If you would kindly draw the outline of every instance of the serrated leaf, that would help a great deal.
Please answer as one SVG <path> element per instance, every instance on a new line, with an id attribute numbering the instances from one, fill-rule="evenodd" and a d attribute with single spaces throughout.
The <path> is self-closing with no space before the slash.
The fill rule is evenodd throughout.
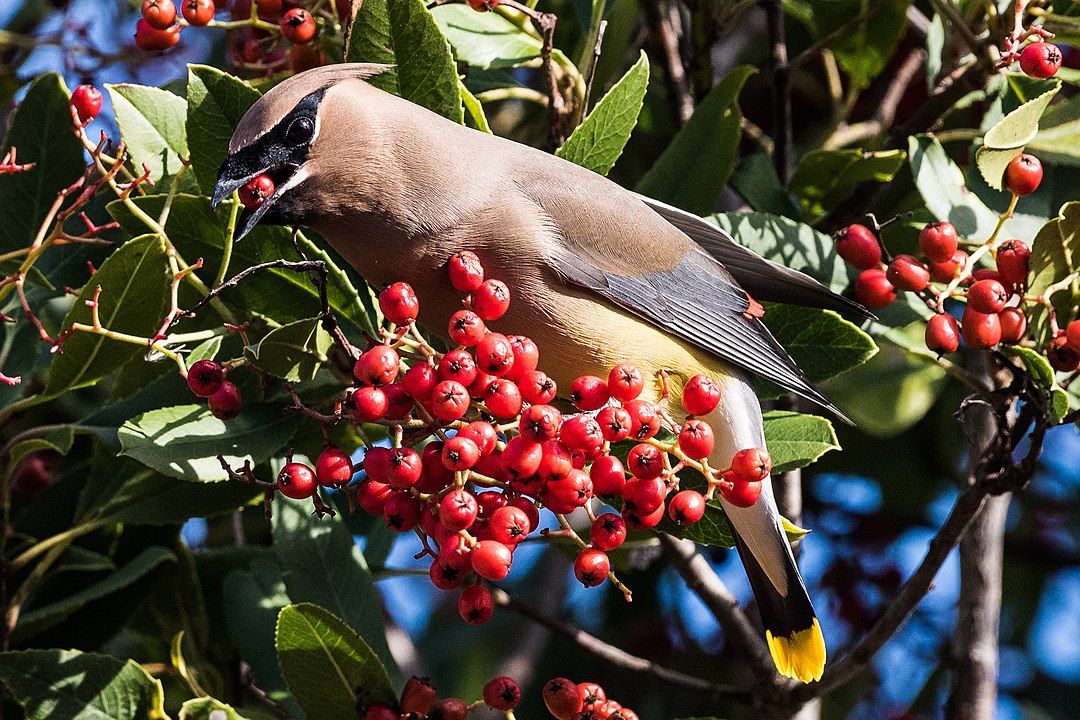
<path id="1" fill-rule="evenodd" d="M 226 422 L 216 419 L 204 405 L 182 405 L 148 411 L 124 423 L 118 431 L 122 453 L 167 476 L 200 482 L 226 481 L 227 477 L 217 458 L 220 453 L 232 467 L 238 467 L 248 460 L 255 464 L 264 460 L 284 446 L 296 431 L 297 417 L 283 413 L 279 405 L 248 405 L 238 417 Z"/>
<path id="2" fill-rule="evenodd" d="M 744 83 L 757 70 L 751 66 L 743 65 L 732 69 L 724 79 L 714 87 L 697 107 L 690 119 L 677 134 L 661 156 L 635 188 L 640 193 L 699 215 L 705 215 L 713 212 L 731 174 L 741 133 L 741 114 L 737 100 Z"/>
<path id="3" fill-rule="evenodd" d="M 459 89 L 466 114 L 470 122 L 470 126 L 478 130 L 487 134 L 493 134 L 489 124 L 484 110 L 482 104 L 470 90 L 465 86 L 464 82 L 459 80 Z"/>
<path id="4" fill-rule="evenodd" d="M 126 146 L 136 167 L 147 166 L 159 193 L 168 189 L 165 181 L 178 173 L 182 166 L 181 159 L 188 159 L 188 149 L 185 125 L 188 109 L 186 99 L 160 88 L 131 84 L 106 85 L 113 103 L 117 123 Z"/>
<path id="5" fill-rule="evenodd" d="M 647 88 L 650 70 L 646 54 L 642 51 L 638 60 L 597 104 L 561 147 L 556 151 L 556 155 L 600 174 L 606 176 L 621 154 L 637 122 Z"/>
<path id="6" fill-rule="evenodd" d="M 346 54 L 346 61 L 382 63 L 393 66 L 369 80 L 370 84 L 397 95 L 459 123 L 464 123 L 464 118 L 456 68 L 450 45 L 422 0 L 365 0 L 356 16 L 350 35 L 350 45 Z"/>
<path id="7" fill-rule="evenodd" d="M 385 628 L 382 621 L 382 602 L 363 554 L 338 516 L 321 519 L 315 518 L 299 503 L 282 502 L 274 504 L 273 521 L 274 550 L 282 569 L 283 578 L 292 601 L 314 603 L 337 615 L 371 647 L 385 669 L 395 682 L 400 682 L 400 673 L 387 644 Z"/>
<path id="8" fill-rule="evenodd" d="M 805 154 L 801 159 L 789 183 L 789 189 L 800 201 L 808 220 L 812 222 L 828 213 L 849 197 L 855 188 L 867 182 L 885 183 L 890 181 L 903 164 L 907 154 L 899 150 L 873 152 L 861 150 L 816 150 Z"/>
<path id="9" fill-rule="evenodd" d="M 103 328 L 137 336 L 150 336 L 160 326 L 170 282 L 164 240 L 156 235 L 144 235 L 128 241 L 109 256 L 78 294 L 61 328 L 66 331 L 76 322 L 88 325 L 92 323 L 92 310 L 84 303 L 93 298 L 97 287 L 101 287 L 99 314 Z M 146 353 L 146 348 L 140 345 L 113 340 L 97 334 L 77 332 L 70 336 L 52 362 L 45 393 L 52 395 L 93 384 L 132 359 Z"/>
<path id="10" fill-rule="evenodd" d="M 470 66 L 483 70 L 516 67 L 539 59 L 541 51 L 541 41 L 496 12 L 477 13 L 465 4 L 441 4 L 431 9 L 431 14 L 453 48 L 455 57 Z"/>
<path id="11" fill-rule="evenodd" d="M 357 707 L 377 702 L 396 703 L 396 694 L 384 669 L 371 649 L 344 622 L 328 611 L 310 603 L 302 603 L 285 607 L 278 616 L 276 642 L 278 657 L 284 678 L 297 701 L 309 717 L 321 720 L 355 720 Z"/>
<path id="12" fill-rule="evenodd" d="M 0 653 L 0 677 L 31 720 L 168 720 L 163 710 L 163 692 L 160 682 L 152 678 L 132 659 L 124 663 L 109 656 L 96 653 L 85 653 L 75 650 L 35 649 Z"/>
<path id="13" fill-rule="evenodd" d="M 245 355 L 254 366 L 287 381 L 308 381 L 313 379 L 319 368 L 327 359 L 327 354 L 334 341 L 322 326 L 320 318 L 316 317 L 294 322 L 271 331 L 256 345 L 245 349 Z"/>
<path id="14" fill-rule="evenodd" d="M 807 466 L 829 451 L 841 449 L 831 424 L 827 419 L 818 416 L 786 411 L 769 411 L 763 415 L 767 450 L 773 458 L 773 473 L 785 472 Z"/>
<path id="15" fill-rule="evenodd" d="M 189 65 L 188 72 L 186 135 L 191 138 L 190 149 L 192 168 L 201 188 L 209 189 L 215 186 L 219 168 L 228 155 L 228 146 L 235 127 L 244 114 L 260 98 L 260 93 L 242 80 L 215 68 L 201 65 Z"/>
<path id="16" fill-rule="evenodd" d="M 1065 203 L 1057 216 L 1046 223 L 1034 238 L 1030 263 L 1029 292 L 1034 295 L 1042 294 L 1049 286 L 1076 272 L 1080 264 L 1080 201 Z M 1074 280 L 1070 287 L 1055 293 L 1052 299 L 1059 319 L 1076 317 L 1078 299 L 1075 295 L 1079 284 Z M 1047 309 L 1040 305 L 1034 305 L 1029 313 L 1032 334 L 1040 344 L 1048 342 L 1050 337 Z"/>
<path id="17" fill-rule="evenodd" d="M 34 80 L 14 113 L 0 152 L 3 157 L 13 146 L 17 151 L 17 162 L 21 164 L 35 163 L 30 171 L 0 175 L 0 254 L 30 246 L 46 214 L 55 201 L 58 192 L 75 182 L 81 175 L 85 166 L 82 143 L 73 134 L 69 105 L 70 97 L 61 79 L 56 74 L 45 74 Z"/>
<path id="18" fill-rule="evenodd" d="M 845 372 L 869 360 L 878 350 L 872 338 L 858 327 L 832 311 L 786 305 L 771 304 L 767 307 L 763 322 L 804 371 L 811 382 L 817 383 Z"/>
<path id="19" fill-rule="evenodd" d="M 982 176 L 991 187 L 998 190 L 1003 188 L 1004 173 L 1008 164 L 1021 153 L 1026 145 L 1035 139 L 1039 131 L 1040 119 L 1052 99 L 1060 89 L 1061 83 L 1056 81 L 1052 89 L 1024 103 L 1009 113 L 984 134 L 983 144 L 976 153 L 977 165 Z"/>

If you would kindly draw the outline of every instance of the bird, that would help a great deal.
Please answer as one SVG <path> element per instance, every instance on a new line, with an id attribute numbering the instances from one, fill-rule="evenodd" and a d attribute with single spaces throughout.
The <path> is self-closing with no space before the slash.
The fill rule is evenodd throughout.
<path id="1" fill-rule="evenodd" d="M 752 383 L 756 375 L 843 416 L 810 382 L 762 322 L 765 300 L 867 315 L 865 309 L 804 274 L 763 259 L 696 215 L 635 193 L 598 174 L 544 151 L 458 124 L 366 82 L 388 68 L 377 64 L 341 63 L 308 70 L 283 81 L 257 100 L 236 126 L 211 199 L 215 206 L 258 175 L 269 174 L 276 187 L 260 206 L 243 211 L 238 239 L 260 223 L 315 229 L 375 290 L 401 280 L 411 284 L 432 317 L 446 318 L 462 307 L 445 268 L 459 250 L 477 253 L 487 273 L 513 288 L 514 299 L 499 326 L 501 333 L 529 335 L 539 347 L 544 371 L 564 389 L 579 375 L 605 376 L 619 362 L 633 362 L 649 377 L 664 377 L 674 399 L 692 376 L 705 373 L 723 386 L 720 405 L 705 418 L 717 438 L 709 466 L 725 468 L 740 448 L 766 448 L 761 408 Z M 805 682 L 820 679 L 827 656 L 822 632 L 781 522 L 768 478 L 758 502 L 745 509 L 721 500 L 758 606 L 770 652 L 779 674 Z M 659 398 L 660 380 L 650 390 Z"/>

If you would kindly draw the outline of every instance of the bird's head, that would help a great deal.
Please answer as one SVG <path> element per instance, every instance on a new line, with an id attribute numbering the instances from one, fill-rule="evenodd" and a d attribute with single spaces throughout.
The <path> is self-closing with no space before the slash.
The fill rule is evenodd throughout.
<path id="1" fill-rule="evenodd" d="M 337 64 L 322 67 L 298 74 L 279 84 L 260 98 L 239 121 L 230 142 L 229 153 L 220 169 L 212 200 L 215 207 L 254 178 L 266 174 L 273 182 L 274 190 L 261 204 L 244 210 L 236 234 L 237 239 L 244 237 L 260 222 L 285 225 L 304 224 L 309 214 L 309 197 L 313 178 L 319 174 L 320 158 L 332 158 L 334 153 L 347 138 L 328 137 L 323 120 L 328 115 L 327 106 L 334 102 L 333 88 L 347 81 L 365 80 L 384 71 L 387 66 L 370 64 Z"/>

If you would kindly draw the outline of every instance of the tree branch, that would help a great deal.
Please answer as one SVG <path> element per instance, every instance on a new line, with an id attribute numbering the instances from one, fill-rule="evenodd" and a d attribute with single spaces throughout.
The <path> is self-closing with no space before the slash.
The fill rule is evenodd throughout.
<path id="1" fill-rule="evenodd" d="M 688 121 L 694 110 L 694 102 L 687 79 L 685 68 L 679 46 L 679 38 L 669 17 L 665 16 L 660 0 L 647 0 L 643 4 L 648 20 L 648 25 L 661 54 L 666 82 L 676 124 L 682 126 Z"/>
<path id="2" fill-rule="evenodd" d="M 772 137 L 774 142 L 773 163 L 781 182 L 786 185 L 789 179 L 793 140 L 790 77 L 784 26 L 784 18 L 782 0 L 762 0 L 761 2 L 766 14 L 767 28 L 771 52 L 772 108 Z"/>

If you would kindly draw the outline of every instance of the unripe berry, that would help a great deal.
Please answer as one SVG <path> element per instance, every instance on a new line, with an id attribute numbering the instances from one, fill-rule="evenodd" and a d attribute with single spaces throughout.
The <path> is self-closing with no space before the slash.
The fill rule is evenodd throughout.
<path id="1" fill-rule="evenodd" d="M 720 492 L 722 498 L 733 505 L 744 508 L 753 506 L 758 500 L 762 491 L 763 482 L 735 482 L 731 489 L 721 485 Z"/>
<path id="2" fill-rule="evenodd" d="M 1001 245 L 997 252 L 996 259 L 997 268 L 1002 282 L 1009 289 L 1022 289 L 1026 287 L 1030 263 L 1030 249 L 1026 243 L 1016 239 L 1007 241 Z"/>
<path id="3" fill-rule="evenodd" d="M 714 434 L 711 427 L 703 421 L 691 419 L 684 423 L 679 433 L 678 440 L 678 446 L 687 457 L 696 460 L 704 459 L 711 453 L 714 445 Z"/>
<path id="4" fill-rule="evenodd" d="M 582 700 L 575 683 L 565 678 L 556 678 L 551 680 L 544 686 L 542 694 L 546 706 L 551 714 L 559 720 L 570 720 L 582 710 Z"/>
<path id="5" fill-rule="evenodd" d="M 925 342 L 929 350 L 939 355 L 950 353 L 958 350 L 960 339 L 960 329 L 956 319 L 946 313 L 938 313 L 928 321 L 925 332 Z"/>
<path id="6" fill-rule="evenodd" d="M 958 238 L 956 230 L 953 224 L 947 221 L 928 223 L 921 231 L 919 237 L 920 248 L 931 263 L 947 263 L 952 259 L 958 248 Z"/>
<path id="7" fill-rule="evenodd" d="M 901 254 L 894 257 L 887 270 L 886 275 L 889 282 L 897 289 L 912 292 L 920 292 L 928 286 L 930 281 L 930 273 L 926 266 L 913 256 Z"/>
<path id="8" fill-rule="evenodd" d="M 603 583 L 610 571 L 610 562 L 606 553 L 597 549 L 585 549 L 580 552 L 575 559 L 574 567 L 575 577 L 586 587 L 594 587 Z"/>
<path id="9" fill-rule="evenodd" d="M 620 515 L 609 512 L 601 515 L 594 520 L 590 529 L 590 540 L 593 546 L 602 551 L 610 551 L 622 545 L 626 538 L 627 531 L 625 521 Z"/>
<path id="10" fill-rule="evenodd" d="M 368 386 L 357 389 L 351 396 L 353 420 L 357 422 L 374 422 L 382 419 L 386 414 L 389 408 L 389 401 L 384 391 L 380 388 Z"/>
<path id="11" fill-rule="evenodd" d="M 517 682 L 507 676 L 500 676 L 492 679 L 483 687 L 482 696 L 485 703 L 494 710 L 503 712 L 510 711 L 517 707 L 521 699 L 521 689 Z"/>
<path id="12" fill-rule="evenodd" d="M 1031 194 L 1039 187 L 1043 177 L 1043 166 L 1037 157 L 1023 152 L 1015 158 L 1007 165 L 1004 179 L 1006 188 L 1015 195 L 1024 196 Z"/>
<path id="13" fill-rule="evenodd" d="M 476 584 L 465 589 L 459 599 L 459 614 L 465 622 L 475 625 L 483 624 L 490 620 L 494 611 L 494 603 L 489 590 L 483 584 Z"/>
<path id="14" fill-rule="evenodd" d="M 175 5 L 173 0 L 145 0 L 142 5 L 141 10 L 142 17 L 151 28 L 161 31 L 170 28 L 176 21 L 177 14 Z"/>
<path id="15" fill-rule="evenodd" d="M 305 464 L 295 462 L 286 464 L 279 473 L 276 483 L 278 490 L 287 497 L 299 500 L 306 499 L 313 496 L 317 490 L 318 484 L 315 472 Z"/>
<path id="16" fill-rule="evenodd" d="M 967 304 L 975 311 L 987 314 L 1000 312 L 1005 306 L 1009 298 L 1009 293 L 998 280 L 990 279 L 977 280 L 967 291 Z"/>
<path id="17" fill-rule="evenodd" d="M 381 292 L 379 296 L 379 303 L 381 311 L 390 322 L 396 325 L 407 325 L 416 319 L 419 309 L 419 302 L 413 288 L 406 282 L 396 282 Z"/>
<path id="18" fill-rule="evenodd" d="M 496 320 L 504 315 L 510 305 L 510 292 L 507 286 L 499 280 L 490 279 L 486 281 L 473 293 L 471 305 L 474 312 L 484 321 Z"/>
<path id="19" fill-rule="evenodd" d="M 625 470 L 620 460 L 613 455 L 605 455 L 595 460 L 590 469 L 590 478 L 593 484 L 594 493 L 599 496 L 608 497 L 620 496 L 626 483 L 626 477 Z"/>
<path id="20" fill-rule="evenodd" d="M 1058 335 L 1048 345 L 1045 352 L 1050 365 L 1058 372 L 1072 372 L 1080 368 L 1080 353 L 1069 344 L 1066 335 Z"/>
<path id="21" fill-rule="evenodd" d="M 836 238 L 836 251 L 847 263 L 860 270 L 866 270 L 872 268 L 878 268 L 881 262 L 881 252 L 877 239 L 871 230 L 863 225 L 853 224 L 843 229 Z"/>
<path id="22" fill-rule="evenodd" d="M 329 447 L 324 449 L 317 459 L 315 470 L 320 485 L 327 486 L 337 486 L 346 484 L 351 481 L 354 472 L 351 459 L 347 453 L 337 447 Z"/>
<path id="23" fill-rule="evenodd" d="M 885 272 L 876 268 L 864 270 L 855 280 L 854 293 L 858 301 L 871 310 L 884 308 L 893 302 L 896 298 L 896 289 L 887 278 Z"/>
<path id="24" fill-rule="evenodd" d="M 294 8 L 286 12 L 281 21 L 280 25 L 282 33 L 286 40 L 295 44 L 303 44 L 311 42 L 316 35 L 317 27 L 314 17 L 307 11 L 301 8 Z"/>
<path id="25" fill-rule="evenodd" d="M 451 283 L 458 292 L 465 293 L 471 293 L 477 290 L 484 281 L 484 270 L 478 256 L 470 251 L 461 251 L 453 256 L 450 261 L 448 267 Z"/>
<path id="26" fill-rule="evenodd" d="M 195 27 L 200 27 L 205 26 L 213 20 L 216 10 L 215 5 L 213 0 L 183 0 L 182 9 L 182 14 L 185 20 L 191 25 Z"/>
<path id="27" fill-rule="evenodd" d="M 992 347 L 1001 341 L 1001 329 L 1000 318 L 996 313 L 990 314 L 985 314 L 977 311 L 969 305 L 965 310 L 962 317 L 962 335 L 967 345 L 977 349 Z"/>
<path id="28" fill-rule="evenodd" d="M 136 31 L 134 37 L 135 43 L 140 49 L 150 52 L 164 51 L 176 45 L 180 39 L 180 25 L 173 25 L 163 30 L 156 29 L 147 22 L 145 18 L 140 18 L 136 24 Z"/>
<path id="29" fill-rule="evenodd" d="M 494 540 L 481 540 L 474 548 L 471 554 L 471 562 L 473 570 L 482 578 L 492 581 L 501 581 L 509 574 L 512 558 L 512 552 L 506 545 Z"/>
<path id="30" fill-rule="evenodd" d="M 77 87 L 72 93 L 71 102 L 82 124 L 86 125 L 98 116 L 102 107 L 103 97 L 101 92 L 95 86 L 84 84 Z"/>
<path id="31" fill-rule="evenodd" d="M 669 515 L 673 521 L 682 526 L 688 525 L 698 522 L 704 515 L 706 508 L 706 504 L 703 496 L 695 490 L 682 490 L 675 495 L 669 503 L 668 508 Z"/>
<path id="32" fill-rule="evenodd" d="M 242 399 L 236 384 L 226 380 L 221 385 L 217 391 L 208 398 L 208 405 L 211 412 L 216 418 L 225 421 L 233 419 L 240 413 L 242 406 Z"/>
<path id="33" fill-rule="evenodd" d="M 1017 307 L 1007 307 L 998 314 L 1002 333 L 1001 341 L 1007 343 L 1017 343 L 1023 338 L 1026 331 L 1027 320 L 1023 311 Z"/>
<path id="34" fill-rule="evenodd" d="M 1056 74 L 1062 63 L 1062 53 L 1053 43 L 1039 41 L 1028 44 L 1020 53 L 1020 66 L 1024 73 L 1034 78 L 1049 78 Z"/>
<path id="35" fill-rule="evenodd" d="M 964 250 L 958 250 L 953 254 L 952 259 L 942 263 L 931 261 L 929 267 L 932 278 L 937 282 L 946 283 L 950 282 L 954 279 L 960 268 L 962 268 L 967 261 L 968 255 Z"/>
<path id="36" fill-rule="evenodd" d="M 266 174 L 260 174 L 241 187 L 238 192 L 240 201 L 245 208 L 252 209 L 257 207 L 267 200 L 275 191 L 275 185 L 272 179 Z"/>
<path id="37" fill-rule="evenodd" d="M 401 696 L 400 709 L 402 714 L 414 713 L 425 715 L 431 710 L 437 698 L 436 691 L 430 680 L 431 679 L 414 676 L 405 683 Z"/>
<path id="38" fill-rule="evenodd" d="M 690 415 L 705 415 L 713 411 L 719 403 L 722 393 L 721 385 L 714 379 L 708 376 L 699 374 L 692 377 L 683 389 L 682 400 L 683 407 Z"/>
<path id="39" fill-rule="evenodd" d="M 767 451 L 757 448 L 748 448 L 738 451 L 732 459 L 731 470 L 734 482 L 756 482 L 761 481 L 768 477 L 772 470 L 772 459 Z"/>
<path id="40" fill-rule="evenodd" d="M 198 360 L 188 368 L 187 383 L 194 394 L 200 397 L 209 397 L 219 390 L 225 379 L 225 375 L 221 365 L 212 360 Z"/>

